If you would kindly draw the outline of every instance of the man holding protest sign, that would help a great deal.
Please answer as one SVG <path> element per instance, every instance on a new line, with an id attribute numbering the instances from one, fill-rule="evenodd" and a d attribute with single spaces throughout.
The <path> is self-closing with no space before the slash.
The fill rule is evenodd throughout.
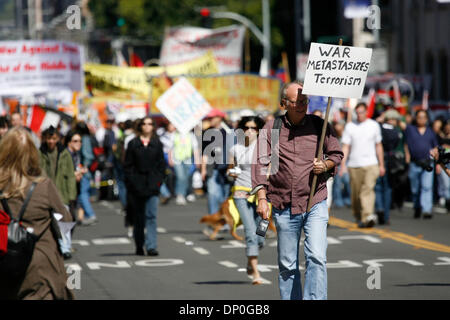
<path id="1" fill-rule="evenodd" d="M 326 182 L 328 177 L 324 174 L 328 171 L 333 172 L 342 159 L 343 155 L 337 138 L 333 135 L 329 126 L 327 130 L 324 145 L 325 159 L 316 159 L 315 155 L 319 142 L 318 133 L 324 121 L 315 115 L 306 115 L 308 100 L 306 96 L 302 94 L 303 84 L 294 82 L 283 86 L 280 103 L 288 112 L 281 117 L 282 123 L 279 132 L 271 131 L 274 125 L 274 121 L 268 122 L 262 130 L 259 136 L 256 154 L 257 158 L 252 167 L 252 187 L 262 186 L 257 193 L 258 199 L 257 213 L 264 219 L 269 219 L 269 211 L 268 201 L 272 202 L 274 218 L 277 229 L 278 245 L 279 285 L 281 298 L 294 300 L 303 299 L 327 299 L 327 284 L 326 253 L 327 245 L 326 232 L 328 220 L 328 211 L 326 201 L 327 195 Z M 304 294 L 302 295 L 298 255 L 300 238 L 302 228 L 305 233 L 305 252 L 307 269 L 306 273 Z M 313 198 L 313 205 L 310 211 L 306 210 L 311 188 L 312 173 L 319 175 L 317 191 Z M 274 134 L 279 134 L 279 147 L 272 143 Z M 274 167 L 275 160 L 279 163 L 278 170 Z M 278 160 L 271 159 L 278 154 Z M 268 169 L 271 174 L 267 180 Z M 273 163 L 270 170 L 269 163 Z"/>
<path id="2" fill-rule="evenodd" d="M 371 59 L 371 49 L 348 47 L 342 47 L 340 39 L 340 46 L 334 46 L 315 43 L 311 44 L 304 84 L 292 83 L 285 85 L 281 94 L 281 104 L 288 111 L 281 119 L 281 127 L 277 125 L 278 130 L 271 130 L 274 126 L 274 121 L 268 122 L 259 135 L 256 156 L 252 170 L 252 184 L 259 200 L 257 212 L 263 219 L 267 219 L 270 213 L 267 201 L 272 203 L 274 218 L 277 229 L 278 245 L 279 285 L 281 299 L 327 299 L 327 272 L 326 261 L 328 212 L 326 202 L 327 194 L 326 183 L 327 177 L 326 172 L 336 173 L 336 169 L 343 157 L 339 142 L 327 123 L 318 117 L 306 114 L 308 102 L 306 95 L 329 96 L 325 119 L 328 119 L 332 97 L 361 98 Z M 302 228 L 305 232 L 305 250 L 306 266 L 304 294 L 302 295 L 298 256 L 300 237 Z M 322 129 L 319 141 L 320 124 Z"/>

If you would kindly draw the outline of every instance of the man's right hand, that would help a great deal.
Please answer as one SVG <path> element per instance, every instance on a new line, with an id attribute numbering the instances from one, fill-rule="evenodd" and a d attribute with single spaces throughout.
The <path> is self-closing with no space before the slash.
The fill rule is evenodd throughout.
<path id="1" fill-rule="evenodd" d="M 258 201 L 258 205 L 256 210 L 257 214 L 263 219 L 266 220 L 269 218 L 270 209 L 267 200 L 263 199 L 262 199 Z"/>

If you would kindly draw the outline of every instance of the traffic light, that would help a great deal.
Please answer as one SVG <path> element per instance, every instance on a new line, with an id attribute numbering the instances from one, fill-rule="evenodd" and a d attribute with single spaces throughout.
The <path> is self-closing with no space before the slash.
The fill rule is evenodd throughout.
<path id="1" fill-rule="evenodd" d="M 116 23 L 118 27 L 120 27 L 124 26 L 126 22 L 124 18 L 122 17 L 120 17 L 117 21 Z"/>
<path id="2" fill-rule="evenodd" d="M 211 13 L 209 9 L 207 8 L 202 8 L 200 11 L 200 15 L 202 16 L 201 21 L 201 26 L 205 28 L 212 28 L 212 22 Z"/>

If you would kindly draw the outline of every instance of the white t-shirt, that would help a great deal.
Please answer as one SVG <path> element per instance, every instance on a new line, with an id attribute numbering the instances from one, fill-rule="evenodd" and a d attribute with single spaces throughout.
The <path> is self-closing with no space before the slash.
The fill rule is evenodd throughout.
<path id="1" fill-rule="evenodd" d="M 350 145 L 350 153 L 348 159 L 347 166 L 351 168 L 364 167 L 378 164 L 378 160 L 376 154 L 376 144 L 382 142 L 381 130 L 379 124 L 375 121 L 371 119 L 366 119 L 363 123 L 355 122 L 348 123 L 345 127 L 341 143 Z"/>
<path id="2" fill-rule="evenodd" d="M 247 147 L 243 146 L 245 145 L 237 144 L 233 145 L 230 150 L 230 155 L 234 157 L 235 162 L 235 166 L 240 168 L 242 170 L 236 179 L 234 184 L 237 186 L 241 186 L 245 187 L 250 188 L 252 187 L 251 176 L 251 170 L 253 158 L 253 154 L 256 146 L 256 140 L 252 144 Z"/>

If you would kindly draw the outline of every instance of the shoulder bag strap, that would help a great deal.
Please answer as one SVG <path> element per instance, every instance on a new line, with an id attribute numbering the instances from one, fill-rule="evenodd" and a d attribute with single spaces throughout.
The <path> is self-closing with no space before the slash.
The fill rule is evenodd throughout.
<path id="1" fill-rule="evenodd" d="M 10 219 L 13 219 L 13 216 L 12 215 L 6 198 L 2 198 L 1 201 L 3 207 L 6 213 L 9 215 Z M 0 194 L 1 196 L 3 192 L 0 189 Z"/>
<path id="2" fill-rule="evenodd" d="M 29 190 L 26 198 L 20 210 L 18 218 L 18 221 L 21 221 L 25 212 L 27 206 L 31 198 L 33 192 L 36 185 L 36 184 L 37 183 L 33 182 Z"/>

